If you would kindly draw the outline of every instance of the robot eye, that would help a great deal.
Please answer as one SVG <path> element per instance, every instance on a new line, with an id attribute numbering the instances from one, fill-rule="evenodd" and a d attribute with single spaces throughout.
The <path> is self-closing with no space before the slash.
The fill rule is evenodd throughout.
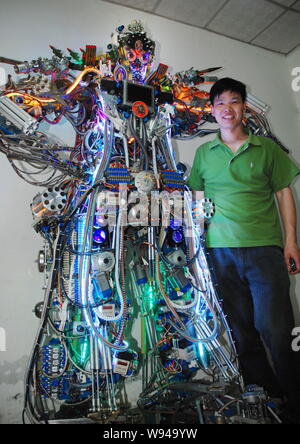
<path id="1" fill-rule="evenodd" d="M 128 51 L 127 53 L 127 57 L 130 62 L 132 62 L 136 59 L 136 55 L 135 52 L 131 51 Z"/>
<path id="2" fill-rule="evenodd" d="M 147 63 L 149 62 L 150 56 L 150 52 L 146 52 L 148 53 L 144 53 L 141 58 L 141 61 L 146 64 Z"/>

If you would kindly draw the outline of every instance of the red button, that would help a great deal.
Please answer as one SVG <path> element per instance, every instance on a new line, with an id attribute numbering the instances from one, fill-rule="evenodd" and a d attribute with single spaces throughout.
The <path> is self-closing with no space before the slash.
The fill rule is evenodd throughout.
<path id="1" fill-rule="evenodd" d="M 137 102 L 133 103 L 132 108 L 133 113 L 138 117 L 142 118 L 147 116 L 149 112 L 148 106 L 143 102 L 141 101 L 135 101 Z"/>

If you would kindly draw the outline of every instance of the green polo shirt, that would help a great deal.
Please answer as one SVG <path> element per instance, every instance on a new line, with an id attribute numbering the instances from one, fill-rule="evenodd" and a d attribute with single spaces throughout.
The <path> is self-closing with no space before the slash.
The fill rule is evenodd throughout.
<path id="1" fill-rule="evenodd" d="M 249 132 L 249 136 L 246 142 L 234 153 L 221 140 L 219 135 L 213 140 L 202 145 L 197 150 L 188 182 L 189 187 L 193 190 L 204 190 L 206 198 L 211 198 L 215 205 L 215 213 L 210 222 L 206 239 L 207 247 L 245 247 L 275 245 L 282 246 L 282 233 L 274 193 L 290 185 L 294 177 L 299 174 L 300 170 L 284 151 L 271 139 L 260 136 L 256 136 Z"/>

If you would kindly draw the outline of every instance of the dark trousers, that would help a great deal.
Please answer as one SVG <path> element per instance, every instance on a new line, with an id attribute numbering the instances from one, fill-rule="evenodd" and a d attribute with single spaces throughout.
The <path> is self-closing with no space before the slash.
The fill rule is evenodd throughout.
<path id="1" fill-rule="evenodd" d="M 281 247 L 272 246 L 266 247 L 222 248 L 208 249 L 208 262 L 213 269 L 212 273 L 218 286 L 218 294 L 223 303 L 223 307 L 235 340 L 242 374 L 246 385 L 251 384 L 256 384 L 265 388 L 271 396 L 285 394 L 291 410 L 300 414 L 300 352 L 292 351 L 292 331 L 295 325 L 289 293 L 290 282 Z M 269 363 L 265 349 L 264 343 L 269 350 L 275 373 Z"/>

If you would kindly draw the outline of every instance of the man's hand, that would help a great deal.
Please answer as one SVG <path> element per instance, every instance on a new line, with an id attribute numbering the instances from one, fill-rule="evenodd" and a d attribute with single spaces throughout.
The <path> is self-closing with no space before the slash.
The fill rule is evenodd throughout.
<path id="1" fill-rule="evenodd" d="M 296 233 L 297 221 L 296 208 L 294 200 L 292 191 L 290 187 L 286 187 L 276 193 L 280 214 L 283 223 L 285 234 L 285 238 L 284 257 L 286 265 L 290 274 L 296 274 L 300 272 L 300 251 L 297 244 L 297 237 Z"/>
<path id="2" fill-rule="evenodd" d="M 290 274 L 294 275 L 300 272 L 300 249 L 299 249 L 297 244 L 296 243 L 292 243 L 290 244 L 286 244 L 284 250 L 284 257 L 288 270 Z"/>

